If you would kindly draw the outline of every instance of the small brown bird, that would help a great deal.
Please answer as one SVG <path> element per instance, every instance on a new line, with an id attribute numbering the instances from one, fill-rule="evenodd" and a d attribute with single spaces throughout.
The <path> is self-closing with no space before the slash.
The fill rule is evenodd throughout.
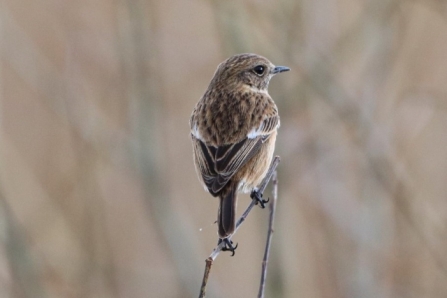
<path id="1" fill-rule="evenodd" d="M 227 239 L 234 231 L 235 227 L 237 196 L 238 191 L 251 192 L 251 197 L 259 202 L 263 208 L 266 202 L 256 188 L 260 183 L 266 174 L 273 156 L 277 132 L 280 122 L 277 107 L 267 91 L 269 81 L 275 74 L 290 70 L 288 67 L 276 66 L 264 57 L 254 54 L 239 54 L 229 58 L 219 65 L 204 95 L 196 105 L 191 116 L 190 123 L 195 165 L 199 178 L 206 190 L 210 192 L 214 197 L 219 197 L 220 203 L 218 214 L 218 233 L 221 241 L 225 240 L 225 250 L 235 251 L 232 242 Z"/>

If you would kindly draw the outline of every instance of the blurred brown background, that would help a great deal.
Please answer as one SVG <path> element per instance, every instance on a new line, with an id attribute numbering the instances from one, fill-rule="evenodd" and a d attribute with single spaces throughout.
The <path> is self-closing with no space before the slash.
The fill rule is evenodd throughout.
<path id="1" fill-rule="evenodd" d="M 270 93 L 279 106 L 282 121 L 276 151 L 282 158 L 279 171 L 279 199 L 267 285 L 267 297 L 447 297 L 447 2 L 432 0 L 336 1 L 332 0 L 272 1 L 111 1 L 1 0 L 0 11 L 0 297 L 197 297 L 205 260 L 216 243 L 217 201 L 203 191 L 194 173 L 188 123 L 192 108 L 205 90 L 219 62 L 236 53 L 254 52 L 268 57 L 274 64 L 290 66 L 292 71 L 271 80 Z M 233 240 L 240 243 L 235 258 L 222 253 L 212 268 L 208 297 L 256 297 L 269 213 L 256 207 Z M 249 203 L 249 196 L 240 197 L 239 212 Z"/>

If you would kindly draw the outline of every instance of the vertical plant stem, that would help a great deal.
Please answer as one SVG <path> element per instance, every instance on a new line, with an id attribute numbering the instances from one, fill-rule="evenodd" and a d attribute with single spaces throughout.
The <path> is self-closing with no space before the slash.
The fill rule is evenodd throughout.
<path id="1" fill-rule="evenodd" d="M 270 213 L 268 231 L 266 244 L 264 256 L 262 264 L 262 271 L 259 291 L 258 296 L 260 298 L 264 297 L 266 277 L 267 277 L 267 271 L 271 242 L 272 236 L 274 231 L 273 227 L 276 208 L 278 188 L 278 183 L 276 170 L 273 175 L 273 191 L 272 189 L 273 197 L 272 201 L 269 205 Z"/>

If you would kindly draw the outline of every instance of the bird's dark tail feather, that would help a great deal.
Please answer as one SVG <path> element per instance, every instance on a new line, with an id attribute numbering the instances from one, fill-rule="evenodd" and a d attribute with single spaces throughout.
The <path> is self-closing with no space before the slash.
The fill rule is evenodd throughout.
<path id="1" fill-rule="evenodd" d="M 237 195 L 237 183 L 230 183 L 223 192 L 219 195 L 220 201 L 218 216 L 218 232 L 220 238 L 226 238 L 234 232 L 235 228 L 236 209 Z"/>

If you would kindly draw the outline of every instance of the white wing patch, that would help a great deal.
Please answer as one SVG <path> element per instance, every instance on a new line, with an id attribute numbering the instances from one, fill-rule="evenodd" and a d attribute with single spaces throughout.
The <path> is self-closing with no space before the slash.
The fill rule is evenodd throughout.
<path id="1" fill-rule="evenodd" d="M 268 135 L 274 129 L 278 129 L 280 125 L 280 123 L 279 118 L 275 128 L 269 127 L 270 123 L 270 121 L 265 121 L 269 119 L 264 119 L 258 127 L 251 130 L 249 132 L 246 136 L 250 139 L 254 139 L 262 135 Z M 266 130 L 268 131 L 264 131 L 264 129 Z M 267 127 L 264 126 L 267 125 Z"/>
<path id="2" fill-rule="evenodd" d="M 250 139 L 254 139 L 259 136 L 260 136 L 264 125 L 264 121 L 262 121 L 258 128 L 253 128 L 252 131 L 251 129 L 247 135 L 248 138 Z"/>
<path id="3" fill-rule="evenodd" d="M 191 132 L 196 139 L 203 140 L 198 128 L 196 123 L 194 123 L 194 125 L 191 131 Z"/>

